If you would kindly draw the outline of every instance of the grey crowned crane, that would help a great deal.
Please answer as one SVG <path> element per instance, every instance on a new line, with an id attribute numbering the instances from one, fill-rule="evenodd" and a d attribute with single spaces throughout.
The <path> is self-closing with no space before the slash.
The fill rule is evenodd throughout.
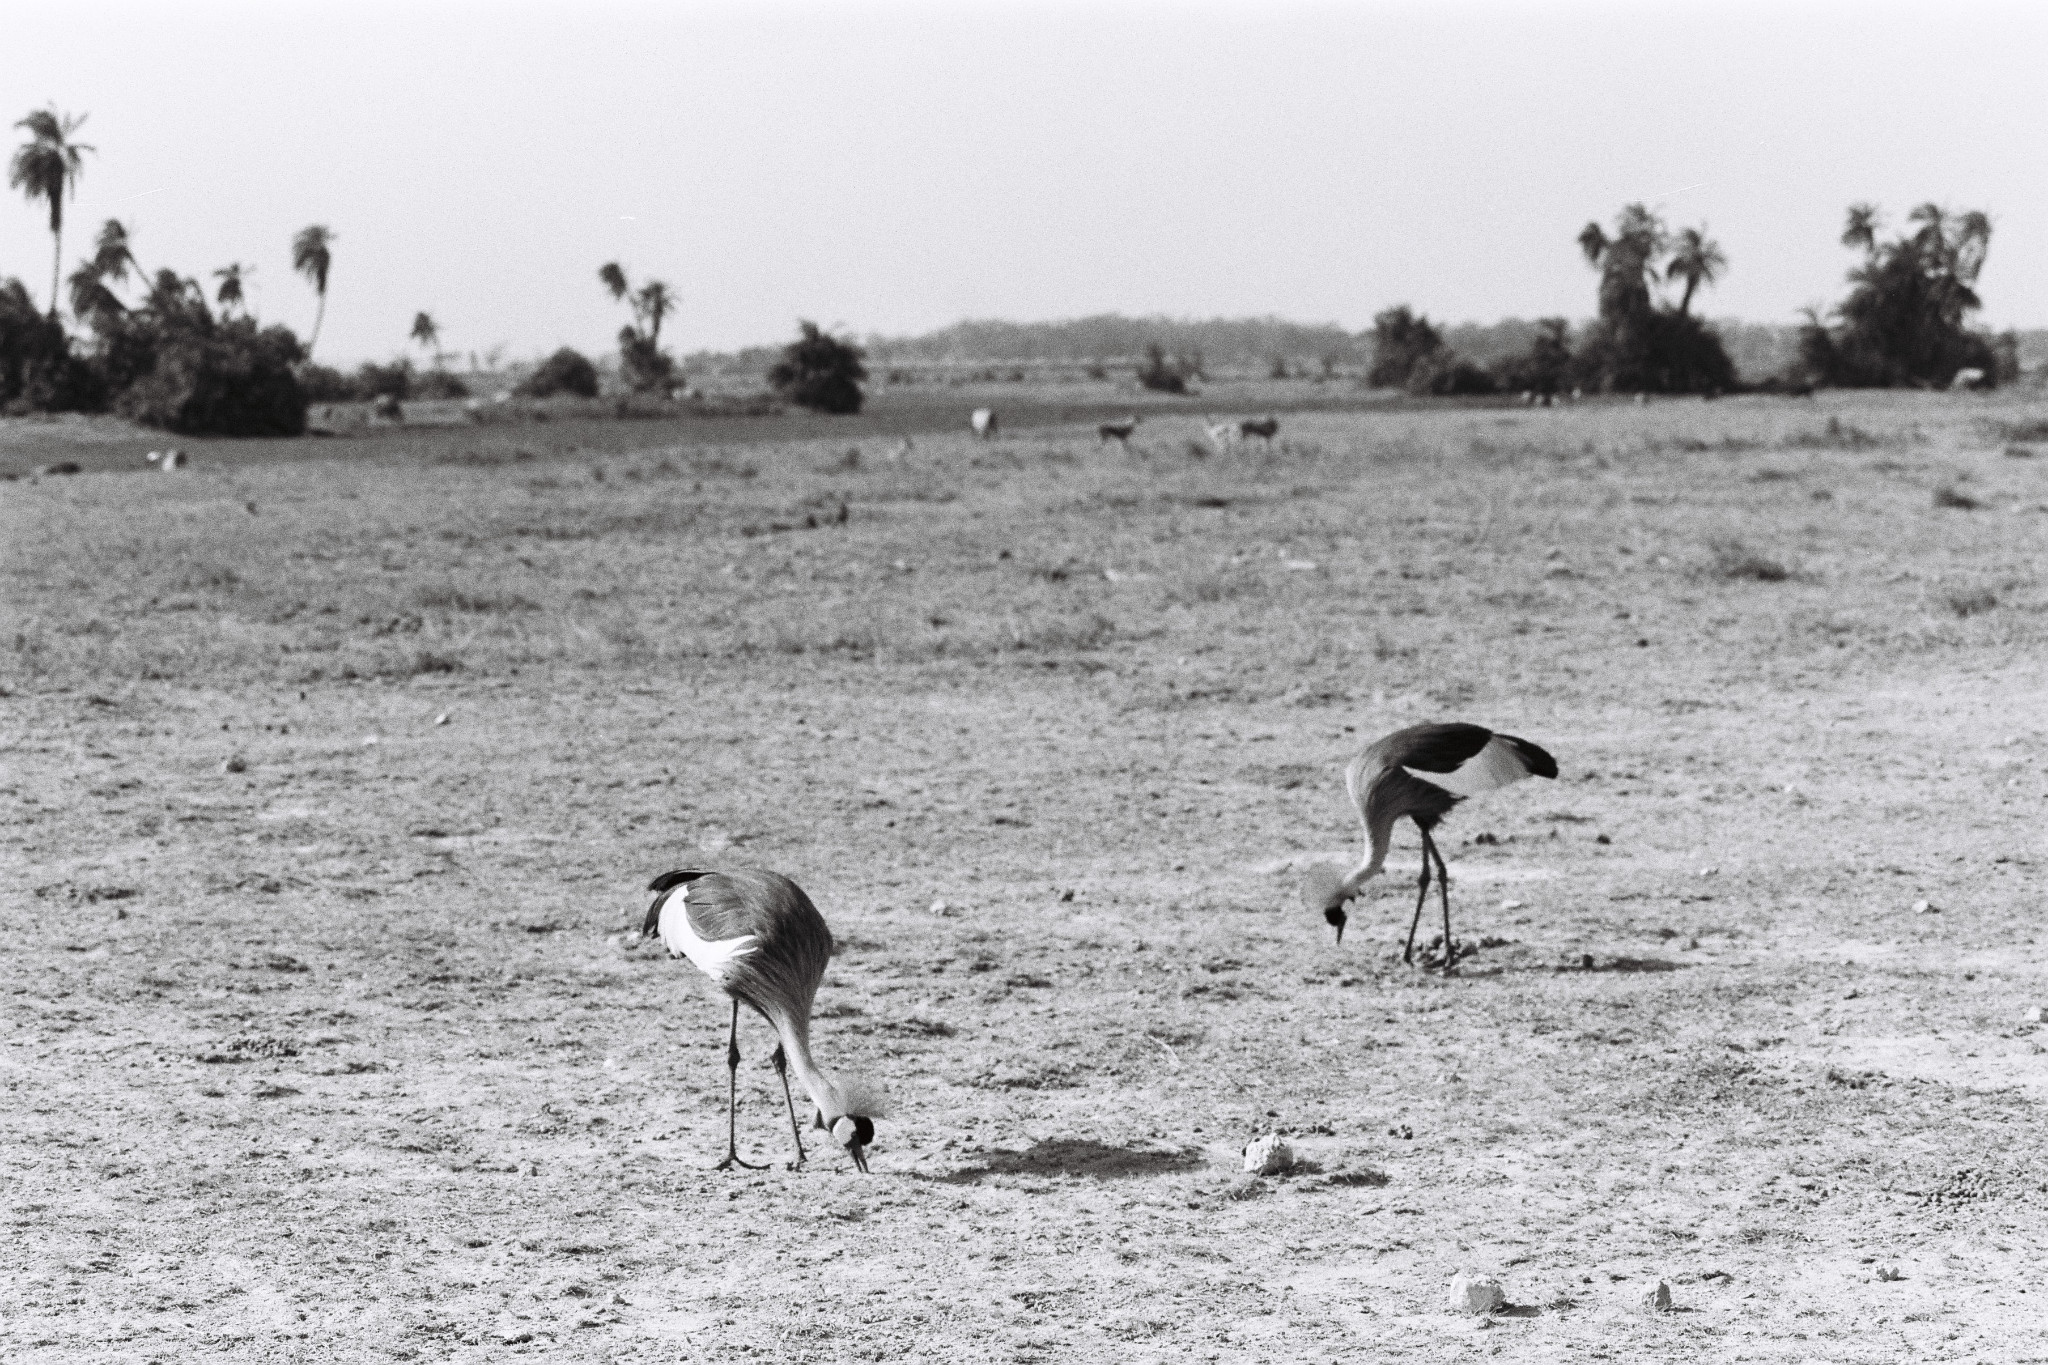
<path id="1" fill-rule="evenodd" d="M 736 1074 L 740 1059 L 737 1037 L 740 1004 L 750 1006 L 773 1026 L 779 1039 L 772 1061 L 783 1085 L 799 1169 L 806 1158 L 787 1074 L 792 1066 L 814 1104 L 813 1127 L 827 1131 L 864 1174 L 868 1169 L 866 1149 L 874 1137 L 874 1120 L 886 1111 L 886 1098 L 878 1087 L 854 1078 L 839 1080 L 820 1068 L 811 1056 L 809 1029 L 813 999 L 833 950 L 832 934 L 808 896 L 788 878 L 759 868 L 725 871 L 677 870 L 657 876 L 648 887 L 656 895 L 643 924 L 642 937 L 659 936 L 672 957 L 686 957 L 732 999 L 728 1052 L 728 1152 L 716 1169 L 762 1168 L 739 1158 L 736 1146 Z"/>
<path id="2" fill-rule="evenodd" d="M 1340 942 L 1347 918 L 1345 907 L 1384 866 L 1395 824 L 1405 817 L 1413 820 L 1421 834 L 1422 862 L 1416 907 L 1404 952 L 1404 962 L 1412 962 L 1414 939 L 1435 870 L 1443 914 L 1444 972 L 1449 973 L 1456 959 L 1451 936 L 1447 871 L 1431 832 L 1460 801 L 1531 776 L 1555 779 L 1558 769 L 1553 756 L 1529 741 L 1466 723 L 1425 723 L 1393 732 L 1366 746 L 1345 768 L 1346 789 L 1361 817 L 1366 845 L 1363 864 L 1348 874 L 1336 865 L 1318 864 L 1307 869 L 1301 890 L 1306 904 L 1321 911 Z"/>

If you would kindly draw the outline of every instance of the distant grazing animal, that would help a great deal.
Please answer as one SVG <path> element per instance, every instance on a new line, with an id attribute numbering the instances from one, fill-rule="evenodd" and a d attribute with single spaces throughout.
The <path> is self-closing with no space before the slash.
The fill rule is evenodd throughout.
<path id="1" fill-rule="evenodd" d="M 726 871 L 678 870 L 656 877 L 648 888 L 657 894 L 643 921 L 642 938 L 659 936 L 672 957 L 686 957 L 732 998 L 732 1014 L 728 1053 L 728 1152 L 716 1169 L 762 1168 L 739 1158 L 736 1147 L 736 1074 L 740 1058 L 737 1037 L 740 1004 L 746 1003 L 770 1023 L 780 1039 L 772 1060 L 785 1091 L 798 1169 L 806 1158 L 788 1081 L 791 1065 L 814 1103 L 813 1127 L 827 1131 L 864 1174 L 868 1169 L 866 1149 L 874 1137 L 873 1119 L 886 1113 L 886 1099 L 878 1087 L 854 1078 L 839 1081 L 817 1065 L 810 1052 L 809 1028 L 814 997 L 834 948 L 831 933 L 807 895 L 786 877 L 759 868 Z"/>
<path id="2" fill-rule="evenodd" d="M 1989 377 L 1984 369 L 1971 367 L 1958 370 L 1951 381 L 1951 389 L 1976 390 L 1989 387 Z"/>
<path id="3" fill-rule="evenodd" d="M 1227 451 L 1242 435 L 1238 423 L 1229 421 L 1218 423 L 1205 416 L 1203 420 L 1206 434 L 1219 450 Z"/>
<path id="4" fill-rule="evenodd" d="M 1537 395 L 1533 390 L 1524 390 L 1520 396 L 1520 402 L 1525 406 L 1535 406 Z"/>
<path id="5" fill-rule="evenodd" d="M 1432 838 L 1432 829 L 1462 800 L 1533 775 L 1555 779 L 1558 769 L 1552 756 L 1531 742 L 1468 723 L 1425 723 L 1393 732 L 1367 746 L 1346 766 L 1346 790 L 1360 814 L 1365 838 L 1365 861 L 1348 875 L 1333 864 L 1318 864 L 1306 870 L 1301 895 L 1310 908 L 1321 910 L 1340 943 L 1347 918 L 1345 904 L 1356 897 L 1365 882 L 1382 871 L 1395 823 L 1406 816 L 1421 831 L 1422 863 L 1417 904 L 1404 951 L 1404 962 L 1412 962 L 1414 939 L 1428 894 L 1434 861 L 1443 913 L 1443 971 L 1451 971 L 1457 954 L 1451 936 L 1447 870 Z"/>
<path id="6" fill-rule="evenodd" d="M 1237 425 L 1242 439 L 1259 438 L 1269 446 L 1277 433 L 1279 425 L 1274 417 L 1268 416 L 1263 418 L 1242 420 Z"/>
<path id="7" fill-rule="evenodd" d="M 1129 439 L 1141 421 L 1140 415 L 1133 415 L 1120 422 L 1104 422 L 1098 426 L 1099 444 L 1104 444 L 1109 440 L 1114 439 L 1127 448 Z"/>
<path id="8" fill-rule="evenodd" d="M 1634 397 L 1634 403 L 1638 406 L 1646 406 L 1648 401 L 1648 397 L 1646 393 L 1639 392 Z"/>
<path id="9" fill-rule="evenodd" d="M 378 396 L 373 400 L 371 409 L 374 416 L 392 421 L 403 421 L 403 410 L 399 400 L 395 394 L 386 393 Z"/>
<path id="10" fill-rule="evenodd" d="M 997 435 L 999 421 L 997 413 L 993 409 L 981 408 L 973 411 L 970 421 L 973 432 L 978 439 L 992 439 Z"/>
<path id="11" fill-rule="evenodd" d="M 187 454 L 181 450 L 172 449 L 159 452 L 155 451 L 149 452 L 146 458 L 149 462 L 157 465 L 159 469 L 169 472 L 184 468 L 188 462 Z"/>
<path id="12" fill-rule="evenodd" d="M 1576 403 L 1582 400 L 1583 396 L 1583 389 L 1579 387 L 1574 387 L 1570 394 L 1570 401 Z"/>

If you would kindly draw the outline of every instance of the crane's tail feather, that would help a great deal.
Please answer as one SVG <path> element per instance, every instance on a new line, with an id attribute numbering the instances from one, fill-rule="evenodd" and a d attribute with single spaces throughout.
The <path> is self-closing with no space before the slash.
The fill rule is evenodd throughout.
<path id="1" fill-rule="evenodd" d="M 1558 775 L 1557 763 L 1553 756 L 1536 744 L 1518 737 L 1504 734 L 1496 734 L 1496 738 L 1502 741 L 1511 748 L 1528 775 L 1550 779 L 1555 779 Z"/>
<path id="2" fill-rule="evenodd" d="M 655 893 L 655 899 L 648 909 L 640 931 L 642 940 L 658 936 L 660 927 L 660 913 L 665 900 L 665 893 L 677 885 L 687 884 L 710 874 L 703 870 L 675 870 L 657 876 L 649 883 L 648 890 Z"/>

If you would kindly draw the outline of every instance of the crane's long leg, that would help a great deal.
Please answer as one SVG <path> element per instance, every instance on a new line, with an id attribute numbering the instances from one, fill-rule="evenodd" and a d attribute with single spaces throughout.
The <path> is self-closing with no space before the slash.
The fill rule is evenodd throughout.
<path id="1" fill-rule="evenodd" d="M 1418 885 L 1418 900 L 1404 952 L 1404 963 L 1412 964 L 1413 943 L 1426 900 L 1431 879 L 1431 864 L 1428 852 L 1428 832 L 1423 830 L 1424 848 L 1421 872 Z"/>
<path id="2" fill-rule="evenodd" d="M 1448 975 L 1453 970 L 1455 955 L 1452 938 L 1448 894 L 1448 871 L 1430 835 L 1425 831 L 1424 840 L 1425 858 L 1434 858 L 1438 871 L 1437 884 L 1442 905 L 1444 954 L 1443 971 Z"/>
<path id="3" fill-rule="evenodd" d="M 735 998 L 732 1005 L 732 1015 L 727 1058 L 729 1075 L 728 1102 L 728 1153 L 715 1169 L 726 1170 L 736 1165 L 750 1169 L 764 1169 L 764 1167 L 745 1161 L 738 1157 L 736 1146 L 736 1075 L 740 1057 L 737 1041 L 737 1028 L 739 1013 L 739 1000 Z"/>
<path id="4" fill-rule="evenodd" d="M 787 1077 L 787 1058 L 783 1047 L 779 1043 L 771 1060 L 782 1082 L 791 1129 L 797 1155 L 793 1169 L 801 1169 L 807 1158 L 801 1139 L 800 1130 Z"/>

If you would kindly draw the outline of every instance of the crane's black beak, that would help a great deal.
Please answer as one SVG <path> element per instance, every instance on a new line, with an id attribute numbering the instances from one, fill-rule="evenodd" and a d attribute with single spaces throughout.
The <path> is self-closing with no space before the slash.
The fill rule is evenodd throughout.
<path id="1" fill-rule="evenodd" d="M 864 1174 L 869 1174 L 869 1168 L 863 1144 L 856 1142 L 848 1146 L 848 1150 L 859 1171 Z"/>
<path id="2" fill-rule="evenodd" d="M 1325 910 L 1325 921 L 1335 928 L 1336 943 L 1340 945 L 1348 916 L 1341 906 L 1334 906 Z"/>

